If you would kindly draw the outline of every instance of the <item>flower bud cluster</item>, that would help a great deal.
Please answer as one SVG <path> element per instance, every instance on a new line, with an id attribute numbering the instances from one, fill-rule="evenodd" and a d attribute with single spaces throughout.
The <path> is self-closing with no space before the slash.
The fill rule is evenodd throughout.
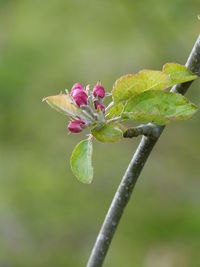
<path id="1" fill-rule="evenodd" d="M 91 124 L 96 121 L 98 121 L 98 113 L 101 112 L 104 116 L 105 112 L 105 107 L 103 103 L 106 93 L 105 95 L 105 90 L 103 86 L 101 84 L 99 80 L 96 85 L 94 87 L 92 91 L 90 91 L 89 87 L 85 88 L 82 84 L 78 83 L 75 83 L 72 88 L 70 94 L 71 98 L 75 105 L 76 105 L 82 109 L 91 119 Z M 88 123 L 81 118 L 78 117 L 72 121 L 70 121 L 68 125 L 68 129 L 70 133 L 77 133 L 81 132 L 84 128 L 88 126 Z"/>

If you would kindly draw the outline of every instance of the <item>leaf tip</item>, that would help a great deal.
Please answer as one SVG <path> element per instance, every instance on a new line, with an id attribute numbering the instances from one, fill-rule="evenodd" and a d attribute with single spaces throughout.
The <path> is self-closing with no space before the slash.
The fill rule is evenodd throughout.
<path id="1" fill-rule="evenodd" d="M 42 100 L 42 102 L 46 101 L 47 97 L 43 97 Z"/>

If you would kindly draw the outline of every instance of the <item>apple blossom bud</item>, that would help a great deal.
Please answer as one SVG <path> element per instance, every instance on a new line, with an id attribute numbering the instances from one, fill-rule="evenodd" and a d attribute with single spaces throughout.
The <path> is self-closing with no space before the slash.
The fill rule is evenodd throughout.
<path id="1" fill-rule="evenodd" d="M 97 111 L 98 108 L 99 107 L 102 112 L 105 113 L 105 107 L 103 103 L 97 100 L 98 101 L 94 101 L 94 106 Z"/>
<path id="2" fill-rule="evenodd" d="M 88 97 L 86 93 L 81 89 L 74 89 L 70 94 L 72 98 L 73 98 L 75 102 L 79 107 L 83 105 L 87 105 L 88 103 Z"/>
<path id="3" fill-rule="evenodd" d="M 75 83 L 72 87 L 71 92 L 71 94 L 74 90 L 79 89 L 84 91 L 85 89 L 85 88 L 82 84 L 78 83 Z"/>
<path id="4" fill-rule="evenodd" d="M 85 122 L 81 120 L 77 120 L 75 121 L 70 121 L 68 125 L 68 129 L 70 133 L 78 133 L 82 131 L 82 130 L 85 126 Z"/>
<path id="5" fill-rule="evenodd" d="M 104 88 L 100 83 L 99 81 L 93 89 L 93 96 L 95 97 L 104 98 L 105 96 L 105 89 Z"/>

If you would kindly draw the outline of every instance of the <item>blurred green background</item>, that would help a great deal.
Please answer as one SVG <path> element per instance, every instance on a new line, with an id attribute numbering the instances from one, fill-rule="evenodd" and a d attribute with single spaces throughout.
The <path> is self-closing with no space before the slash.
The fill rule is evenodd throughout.
<path id="1" fill-rule="evenodd" d="M 107 90 L 111 90 L 113 82 L 123 74 L 136 72 L 144 68 L 161 69 L 165 62 L 175 62 L 184 64 L 200 31 L 200 23 L 197 19 L 200 9 L 199 0 L 168 1 L 94 0 L 50 0 L 46 1 L 12 0 L 0 0 L 0 267 L 77 267 L 85 266 L 91 249 L 115 191 L 137 145 L 140 139 L 125 140 L 119 144 L 104 145 L 96 142 L 94 149 L 94 159 L 95 175 L 93 183 L 89 186 L 79 183 L 72 174 L 69 163 L 71 152 L 78 141 L 84 138 L 84 134 L 68 136 L 66 128 L 67 119 L 41 102 L 43 96 L 55 94 L 77 82 L 94 85 L 99 78 Z M 168 126 L 155 148 L 137 184 L 135 191 L 117 231 L 106 259 L 104 267 L 195 267 L 200 266 L 200 163 L 200 112 L 189 121 L 174 123 Z M 200 96 L 200 83 L 196 80 L 187 95 L 194 103 L 199 104 Z"/>

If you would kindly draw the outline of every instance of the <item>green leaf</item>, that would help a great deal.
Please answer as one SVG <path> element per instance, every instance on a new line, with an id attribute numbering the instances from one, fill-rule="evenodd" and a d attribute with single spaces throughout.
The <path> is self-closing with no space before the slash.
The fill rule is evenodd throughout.
<path id="1" fill-rule="evenodd" d="M 176 63 L 166 63 L 163 67 L 163 71 L 170 76 L 171 83 L 170 87 L 171 86 L 175 84 L 182 83 L 190 81 L 197 79 L 197 76 L 195 75 L 184 66 Z"/>
<path id="2" fill-rule="evenodd" d="M 92 129 L 92 134 L 98 141 L 103 142 L 116 142 L 122 140 L 123 134 L 122 129 L 121 131 L 121 126 L 118 126 L 117 123 L 110 123 L 105 125 L 99 129 L 98 127 Z"/>
<path id="3" fill-rule="evenodd" d="M 198 77 L 195 75 L 184 66 L 179 64 L 173 63 L 168 63 L 163 66 L 163 70 L 161 71 L 147 70 L 143 70 L 136 74 L 130 74 L 123 76 L 116 81 L 113 87 L 112 93 L 114 102 L 117 103 L 121 101 L 125 101 L 131 97 L 135 95 L 139 94 L 145 91 L 152 90 L 160 91 L 172 86 L 175 84 L 180 83 L 191 81 Z"/>
<path id="4" fill-rule="evenodd" d="M 120 103 L 116 104 L 110 108 L 109 109 L 107 112 L 106 117 L 106 119 L 109 119 L 120 116 L 121 112 L 122 113 L 124 106 L 121 101 Z"/>
<path id="5" fill-rule="evenodd" d="M 62 113 L 66 115 L 75 117 L 79 116 L 79 117 L 84 119 L 85 117 L 84 113 L 83 112 L 79 107 L 74 104 L 73 103 L 71 98 L 68 94 L 64 94 L 60 93 L 59 95 L 50 96 L 43 98 L 43 101 L 45 101 L 53 108 Z"/>
<path id="6" fill-rule="evenodd" d="M 167 88 L 169 84 L 169 78 L 167 74 L 161 71 L 146 70 L 142 70 L 137 74 L 130 74 L 123 76 L 115 82 L 112 92 L 114 102 L 116 103 L 120 101 L 124 101 L 137 94 L 139 94 L 145 91 L 150 90 L 163 90 Z"/>
<path id="7" fill-rule="evenodd" d="M 90 184 L 92 182 L 93 176 L 92 158 L 92 154 L 93 148 L 91 138 L 88 139 L 84 140 L 83 140 L 76 146 L 72 154 L 71 159 L 71 168 L 74 174 L 78 179 L 80 181 L 84 183 Z"/>
<path id="8" fill-rule="evenodd" d="M 176 120 L 186 120 L 194 114 L 197 109 L 196 105 L 189 102 L 185 97 L 180 94 L 168 92 L 162 92 L 148 91 L 136 96 L 131 98 L 126 104 L 124 109 L 123 116 L 132 120 L 146 123 L 151 122 L 158 125 L 162 125 L 166 124 L 171 121 Z"/>

